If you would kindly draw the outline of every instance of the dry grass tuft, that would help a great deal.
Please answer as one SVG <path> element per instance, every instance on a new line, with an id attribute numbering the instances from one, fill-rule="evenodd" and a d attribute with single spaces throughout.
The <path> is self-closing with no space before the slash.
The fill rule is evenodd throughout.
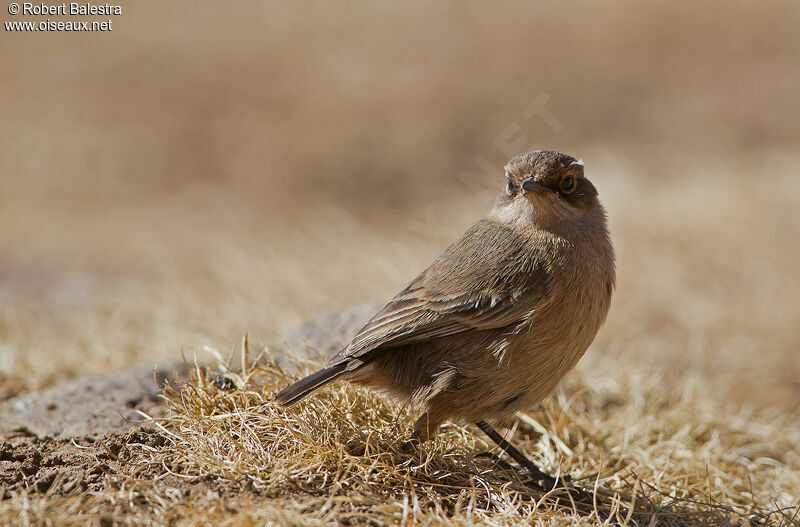
<path id="1" fill-rule="evenodd" d="M 429 523 L 517 525 L 522 522 L 546 525 L 578 525 L 616 522 L 629 525 L 797 525 L 800 470 L 796 438 L 776 445 L 773 428 L 781 423 L 758 423 L 754 416 L 735 416 L 699 402 L 705 395 L 687 385 L 670 394 L 656 382 L 630 378 L 601 383 L 577 376 L 539 411 L 520 415 L 512 439 L 548 471 L 568 473 L 582 487 L 593 489 L 597 501 L 593 504 L 574 503 L 562 492 L 543 493 L 524 484 L 516 467 L 484 454 L 489 446 L 477 430 L 449 424 L 436 439 L 412 455 L 399 454 L 397 447 L 409 437 L 413 417 L 406 409 L 375 393 L 344 382 L 336 384 L 287 411 L 271 402 L 272 394 L 292 380 L 273 360 L 263 359 L 246 367 L 242 376 L 223 366 L 221 377 L 198 368 L 193 380 L 170 387 L 165 394 L 172 414 L 158 423 L 168 442 L 163 448 L 145 450 L 135 464 L 143 473 L 161 472 L 213 487 L 230 484 L 262 505 L 243 508 L 251 515 L 274 507 L 304 523 Z M 702 415 L 685 412 L 686 405 L 704 409 Z"/>

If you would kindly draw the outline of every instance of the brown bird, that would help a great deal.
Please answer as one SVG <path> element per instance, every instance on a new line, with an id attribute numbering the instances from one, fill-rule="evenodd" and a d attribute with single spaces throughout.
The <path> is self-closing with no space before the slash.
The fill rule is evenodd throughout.
<path id="1" fill-rule="evenodd" d="M 290 405 L 339 377 L 382 390 L 409 402 L 424 412 L 414 425 L 414 437 L 420 441 L 428 440 L 446 419 L 474 423 L 536 477 L 551 480 L 495 431 L 489 423 L 507 424 L 518 411 L 532 408 L 552 391 L 562 377 L 576 365 L 591 343 L 607 315 L 615 282 L 614 253 L 606 224 L 606 216 L 594 186 L 584 175 L 583 162 L 554 151 L 535 151 L 514 156 L 505 167 L 506 185 L 490 214 L 472 226 L 366 324 L 345 348 L 333 357 L 323 369 L 287 387 L 275 396 L 280 405 Z"/>

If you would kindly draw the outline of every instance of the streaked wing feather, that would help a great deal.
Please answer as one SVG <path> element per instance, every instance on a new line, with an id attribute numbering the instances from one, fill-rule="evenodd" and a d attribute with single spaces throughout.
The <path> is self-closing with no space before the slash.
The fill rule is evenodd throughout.
<path id="1" fill-rule="evenodd" d="M 387 349 L 474 330 L 496 329 L 519 323 L 548 298 L 550 285 L 544 262 L 514 233 L 498 225 L 483 221 L 475 225 L 441 255 L 433 264 L 392 300 L 363 327 L 347 347 L 331 360 L 330 365 L 361 357 L 377 349 Z"/>

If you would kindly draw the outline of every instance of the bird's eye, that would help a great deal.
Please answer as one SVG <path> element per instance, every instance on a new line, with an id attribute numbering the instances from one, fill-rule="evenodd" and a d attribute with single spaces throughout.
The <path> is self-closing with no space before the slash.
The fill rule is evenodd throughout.
<path id="1" fill-rule="evenodd" d="M 568 194 L 574 191 L 576 186 L 576 182 L 575 178 L 571 177 L 565 177 L 560 183 L 560 187 L 561 191 Z"/>

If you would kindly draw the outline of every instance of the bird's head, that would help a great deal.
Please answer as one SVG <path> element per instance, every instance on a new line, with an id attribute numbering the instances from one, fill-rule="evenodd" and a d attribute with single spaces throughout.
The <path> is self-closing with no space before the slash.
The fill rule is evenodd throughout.
<path id="1" fill-rule="evenodd" d="M 520 154 L 513 157 L 505 167 L 506 185 L 495 207 L 495 214 L 509 222 L 524 221 L 532 221 L 541 225 L 553 225 L 573 222 L 587 215 L 604 214 L 596 188 L 585 176 L 583 162 L 568 155 L 553 151 L 541 150 Z"/>

